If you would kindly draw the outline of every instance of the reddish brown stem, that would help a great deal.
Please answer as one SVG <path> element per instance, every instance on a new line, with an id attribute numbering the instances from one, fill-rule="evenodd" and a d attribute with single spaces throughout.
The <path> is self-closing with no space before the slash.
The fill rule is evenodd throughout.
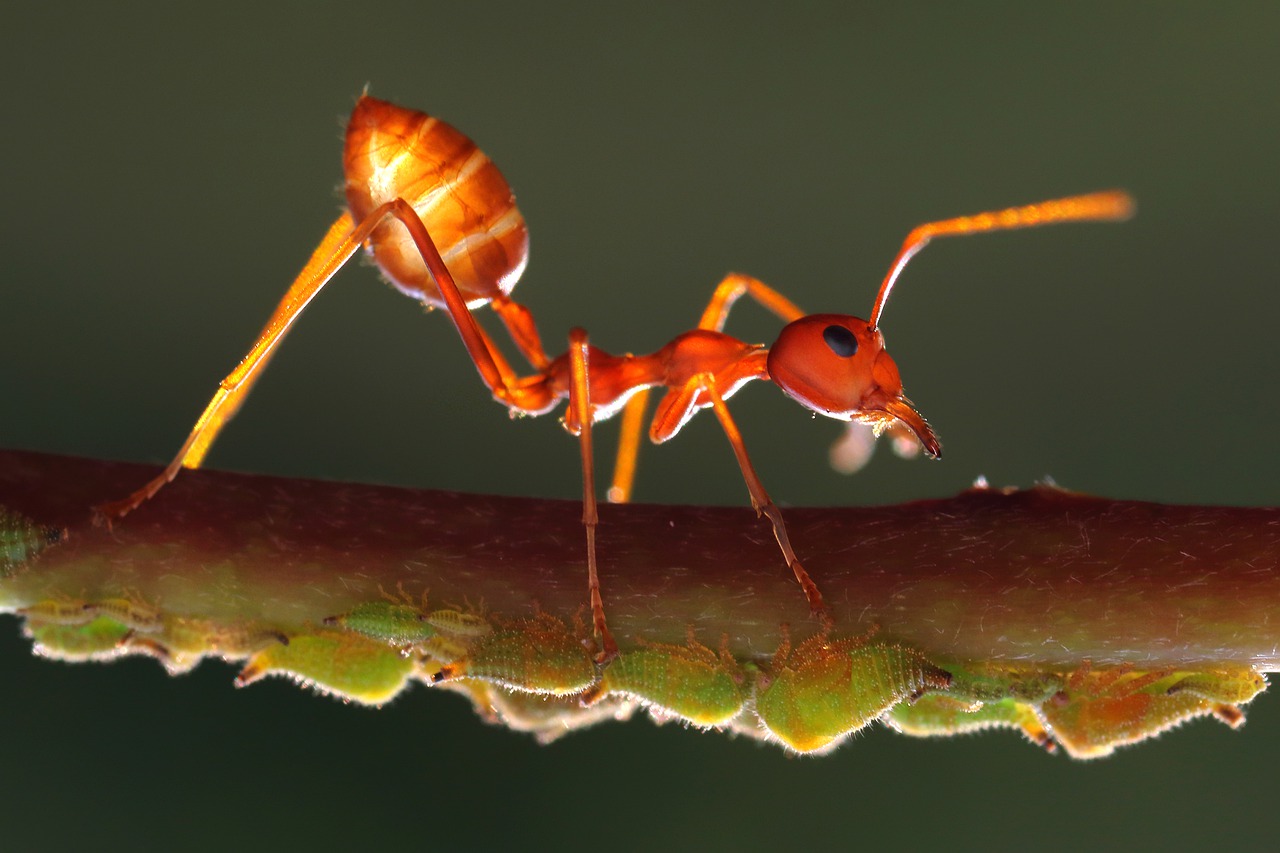
<path id="1" fill-rule="evenodd" d="M 1178 506 L 1098 499 L 1038 486 L 1028 491 L 971 490 L 951 498 L 888 507 L 789 509 L 787 521 L 840 630 L 850 635 L 878 629 L 931 655 L 1069 666 L 1082 662 L 1162 664 L 1226 661 L 1274 671 L 1280 661 L 1280 509 Z M 207 613 L 247 607 L 278 624 L 314 623 L 398 585 L 441 601 L 484 600 L 490 612 L 525 615 L 536 607 L 567 615 L 583 608 L 580 504 L 193 471 L 113 528 L 93 527 L 89 507 L 129 490 L 155 472 L 144 466 L 21 452 L 0 452 L 0 506 L 67 531 L 66 540 L 0 581 L 1 604 L 11 607 L 55 593 L 113 583 L 162 597 L 169 607 Z M 609 590 L 609 623 L 620 644 L 643 640 L 682 643 L 691 624 L 704 636 L 728 635 L 729 646 L 738 657 L 767 657 L 777 648 L 783 622 L 803 637 L 819 627 L 776 558 L 776 546 L 744 508 L 628 505 L 601 509 L 600 569 Z"/>

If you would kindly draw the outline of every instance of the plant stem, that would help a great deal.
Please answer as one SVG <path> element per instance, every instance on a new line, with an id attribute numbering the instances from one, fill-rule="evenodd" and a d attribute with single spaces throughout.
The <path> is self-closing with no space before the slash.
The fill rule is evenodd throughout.
<path id="1" fill-rule="evenodd" d="M 971 490 L 952 498 L 873 508 L 791 508 L 784 513 L 793 541 L 826 596 L 840 630 L 857 634 L 871 627 L 931 653 L 969 658 L 1075 665 L 1082 661 L 1175 664 L 1226 660 L 1274 671 L 1280 662 L 1280 509 L 1184 506 L 1105 500 L 1040 486 L 1027 491 Z M 17 607 L 58 590 L 128 588 L 173 608 L 217 618 L 243 606 L 285 627 L 317 621 L 397 587 L 439 602 L 484 601 L 491 612 L 525 615 L 535 606 L 570 616 L 586 601 L 585 546 L 577 502 L 487 496 L 197 471 L 183 473 L 171 486 L 110 529 L 92 526 L 90 506 L 126 493 L 151 474 L 146 466 L 19 452 L 0 452 L 0 504 L 44 524 L 67 529 L 67 540 L 0 584 L 0 606 Z M 817 626 L 768 532 L 745 508 L 606 504 L 601 511 L 602 584 L 611 627 L 621 639 L 683 642 L 689 625 L 712 639 L 726 632 L 736 655 L 772 654 L 784 621 L 802 638 Z"/>

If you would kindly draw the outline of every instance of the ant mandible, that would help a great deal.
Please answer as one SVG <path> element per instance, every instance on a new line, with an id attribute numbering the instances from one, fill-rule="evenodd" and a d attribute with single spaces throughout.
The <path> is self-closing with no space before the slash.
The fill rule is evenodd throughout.
<path id="1" fill-rule="evenodd" d="M 806 315 L 783 295 L 752 277 L 731 273 L 717 286 L 698 324 L 652 354 L 615 356 L 590 345 L 583 328 L 570 330 L 568 352 L 553 359 L 546 354 L 530 312 L 508 296 L 527 263 L 528 229 L 502 174 L 468 137 L 436 118 L 363 95 L 357 102 L 347 127 L 344 156 L 346 211 L 331 227 L 243 360 L 223 381 L 172 462 L 159 475 L 125 499 L 98 507 L 98 518 L 109 521 L 135 509 L 186 468 L 198 468 L 222 427 L 231 419 L 284 335 L 318 292 L 362 245 L 368 248 L 385 277 L 405 295 L 447 312 L 491 395 L 516 415 L 542 415 L 568 398 L 564 427 L 580 440 L 590 603 L 602 663 L 618 651 L 607 624 L 598 578 L 595 539 L 597 512 L 591 426 L 626 409 L 611 501 L 628 500 L 648 388 L 666 387 L 648 432 L 654 443 L 669 441 L 701 409 L 713 409 L 733 449 L 757 514 L 768 518 L 781 551 L 815 614 L 827 613 L 820 591 L 795 555 L 781 515 L 757 476 L 725 401 L 749 380 L 770 380 L 810 410 L 836 419 L 910 430 L 928 455 L 937 459 L 942 449 L 933 431 L 904 395 L 897 367 L 886 351 L 878 322 L 895 281 L 909 259 L 933 238 L 1071 221 L 1123 220 L 1132 213 L 1132 200 L 1122 191 L 1106 191 L 924 224 L 910 231 L 880 288 L 868 320 L 837 314 Z M 733 304 L 745 293 L 787 323 L 772 348 L 737 340 L 721 331 Z M 470 312 L 487 303 L 535 372 L 518 376 Z"/>

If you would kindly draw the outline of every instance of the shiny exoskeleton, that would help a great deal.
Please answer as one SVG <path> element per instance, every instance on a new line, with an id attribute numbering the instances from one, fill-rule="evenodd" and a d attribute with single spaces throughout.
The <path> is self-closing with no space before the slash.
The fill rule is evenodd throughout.
<path id="1" fill-rule="evenodd" d="M 834 314 L 807 315 L 776 291 L 752 277 L 731 273 L 716 288 L 696 328 L 680 334 L 653 354 L 615 356 L 590 345 L 585 330 L 572 329 L 567 352 L 554 358 L 547 355 L 530 312 L 509 297 L 527 262 L 529 231 L 501 172 L 469 138 L 439 119 L 366 96 L 358 100 L 347 128 L 344 160 L 347 209 L 331 227 L 244 359 L 223 381 L 172 462 L 155 478 L 124 500 L 99 507 L 99 516 L 109 522 L 136 508 L 186 468 L 198 468 L 219 431 L 233 415 L 274 350 L 306 305 L 362 245 L 370 252 L 386 278 L 402 293 L 447 313 L 493 397 L 515 414 L 540 415 L 568 400 L 564 426 L 581 441 L 590 603 L 602 661 L 615 656 L 617 647 L 607 625 L 597 572 L 595 533 L 597 521 L 591 426 L 625 409 L 623 436 L 610 499 L 624 502 L 629 497 L 647 390 L 665 388 L 648 432 L 655 444 L 671 439 L 701 409 L 712 409 L 735 452 L 755 510 L 769 519 L 780 548 L 815 613 L 826 613 L 820 590 L 798 560 L 781 515 L 761 483 L 725 401 L 748 381 L 771 380 L 803 406 L 828 417 L 909 431 L 929 456 L 940 455 L 938 438 L 904 395 L 897 367 L 885 349 L 878 322 L 893 283 L 910 257 L 934 237 L 1015 228 L 1054 222 L 1123 219 L 1130 214 L 1132 201 L 1121 191 L 1108 191 L 925 224 L 911 232 L 883 281 L 869 320 Z M 772 348 L 741 341 L 722 331 L 734 302 L 747 294 L 787 323 Z M 485 304 L 492 308 L 533 372 L 522 376 L 506 361 L 471 312 Z"/>

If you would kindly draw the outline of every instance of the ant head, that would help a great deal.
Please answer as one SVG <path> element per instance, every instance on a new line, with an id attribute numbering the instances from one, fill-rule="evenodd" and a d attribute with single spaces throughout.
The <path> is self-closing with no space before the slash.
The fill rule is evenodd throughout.
<path id="1" fill-rule="evenodd" d="M 814 412 L 840 420 L 856 420 L 881 428 L 899 420 L 914 432 L 929 457 L 938 458 L 941 452 L 940 443 L 928 424 L 904 396 L 898 368 L 884 348 L 883 335 L 866 320 L 846 315 L 819 314 L 806 316 L 786 325 L 769 352 L 767 365 L 770 377 L 786 394 Z"/>
<path id="2" fill-rule="evenodd" d="M 868 321 L 845 315 L 824 314 L 802 317 L 785 327 L 768 356 L 767 369 L 771 377 L 784 392 L 814 412 L 838 419 L 868 423 L 880 430 L 898 420 L 912 431 L 931 458 L 940 457 L 940 444 L 927 423 L 904 396 L 897 366 L 887 353 L 878 327 L 887 299 L 900 273 L 912 257 L 936 237 L 972 234 L 1072 221 L 1120 221 L 1133 215 L 1134 200 L 1122 190 L 1110 190 L 922 224 L 909 233 L 880 287 Z"/>

